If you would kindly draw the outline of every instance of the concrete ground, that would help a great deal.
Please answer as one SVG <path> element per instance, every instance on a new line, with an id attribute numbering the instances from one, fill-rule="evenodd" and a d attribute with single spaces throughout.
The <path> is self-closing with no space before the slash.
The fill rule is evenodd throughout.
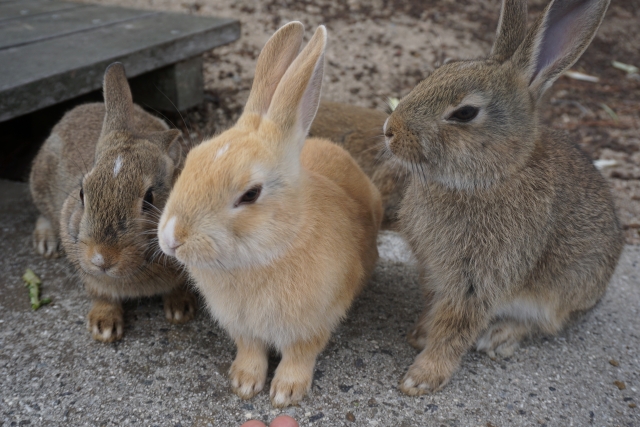
<path id="1" fill-rule="evenodd" d="M 90 302 L 63 259 L 46 261 L 31 249 L 30 235 L 37 215 L 24 184 L 0 181 L 0 414 L 0 425 L 145 426 L 235 426 L 252 417 L 268 421 L 283 411 L 299 420 L 301 425 L 338 426 L 640 426 L 640 361 L 640 285 L 639 246 L 627 246 L 606 296 L 597 307 L 556 337 L 531 339 L 511 359 L 495 360 L 471 351 L 464 358 L 460 369 L 442 392 L 417 398 L 401 394 L 396 385 L 416 354 L 404 338 L 420 311 L 421 300 L 416 271 L 402 238 L 394 233 L 384 233 L 380 239 L 381 260 L 371 282 L 318 359 L 312 393 L 297 406 L 282 411 L 271 408 L 266 390 L 249 402 L 232 395 L 225 376 L 234 356 L 234 345 L 203 310 L 192 323 L 180 327 L 166 323 L 159 297 L 127 303 L 125 339 L 116 344 L 102 344 L 92 340 L 84 325 Z M 53 303 L 35 312 L 30 309 L 27 291 L 19 278 L 30 267 L 43 279 L 43 295 L 53 298 Z"/>

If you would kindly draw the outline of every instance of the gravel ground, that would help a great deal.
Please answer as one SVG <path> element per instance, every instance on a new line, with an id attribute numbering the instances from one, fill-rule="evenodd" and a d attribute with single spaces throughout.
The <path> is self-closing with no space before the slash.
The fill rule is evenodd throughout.
<path id="1" fill-rule="evenodd" d="M 638 261 L 640 246 L 627 245 L 608 293 L 597 307 L 556 337 L 538 337 L 525 342 L 512 358 L 498 361 L 472 351 L 464 357 L 460 369 L 442 392 L 416 398 L 403 395 L 396 385 L 416 354 L 404 338 L 422 308 L 417 273 L 405 243 L 395 232 L 384 232 L 378 240 L 381 258 L 372 280 L 318 359 L 312 391 L 299 405 L 283 411 L 299 420 L 302 426 L 586 426 L 640 426 L 640 362 L 638 352 L 640 345 L 640 268 Z M 231 392 L 225 375 L 234 357 L 234 344 L 203 310 L 192 323 L 179 327 L 165 321 L 160 298 L 131 301 L 126 306 L 124 340 L 108 345 L 91 340 L 85 325 L 90 302 L 64 260 L 44 260 L 31 249 L 30 236 L 37 216 L 25 184 L 0 181 L 0 249 L 4 255 L 0 262 L 0 426 L 35 425 L 112 426 L 237 426 L 250 417 L 269 421 L 282 412 L 271 407 L 266 390 L 250 401 L 242 401 Z M 43 279 L 42 296 L 51 297 L 54 303 L 32 312 L 27 291 L 19 277 L 30 267 Z M 278 361 L 271 359 L 269 379 Z"/>

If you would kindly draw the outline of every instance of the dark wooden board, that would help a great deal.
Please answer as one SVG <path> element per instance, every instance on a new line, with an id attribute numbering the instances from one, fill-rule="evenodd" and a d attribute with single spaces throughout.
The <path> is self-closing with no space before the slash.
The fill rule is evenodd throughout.
<path id="1" fill-rule="evenodd" d="M 0 50 L 10 47 L 16 47 L 27 44 L 94 29 L 105 26 L 153 15 L 159 14 L 159 12 L 91 5 L 86 7 L 68 9 L 52 14 L 40 14 L 9 21 L 0 25 Z"/>
<path id="2" fill-rule="evenodd" d="M 0 25 L 7 21 L 28 17 L 78 8 L 86 7 L 86 5 L 75 3 L 53 1 L 41 0 L 22 0 L 15 2 L 10 2 L 0 3 Z"/>
<path id="3" fill-rule="evenodd" d="M 105 67 L 115 61 L 124 62 L 129 78 L 200 54 L 213 48 L 236 40 L 240 34 L 240 22 L 230 19 L 206 18 L 187 15 L 163 13 L 112 25 L 99 27 L 87 31 L 0 50 L 0 122 L 89 92 L 100 88 Z"/>

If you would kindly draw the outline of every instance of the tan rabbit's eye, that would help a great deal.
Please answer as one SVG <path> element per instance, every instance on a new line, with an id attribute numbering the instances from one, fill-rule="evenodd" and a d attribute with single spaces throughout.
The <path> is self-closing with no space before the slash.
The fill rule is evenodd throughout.
<path id="1" fill-rule="evenodd" d="M 82 186 L 79 193 L 80 200 L 83 207 L 84 207 L 84 194 Z"/>
<path id="2" fill-rule="evenodd" d="M 244 193 L 242 197 L 236 202 L 235 207 L 236 207 L 242 204 L 251 204 L 257 201 L 261 193 L 262 188 L 261 184 L 257 186 L 251 188 L 251 189 Z"/>
<path id="3" fill-rule="evenodd" d="M 153 189 L 150 187 L 146 192 L 144 197 L 143 202 L 142 208 L 143 212 L 147 212 L 151 210 L 154 206 L 153 204 L 154 200 Z"/>
<path id="4" fill-rule="evenodd" d="M 448 120 L 451 120 L 461 122 L 468 122 L 472 120 L 477 116 L 479 112 L 479 108 L 471 106 L 464 106 L 454 111 L 449 117 Z"/>

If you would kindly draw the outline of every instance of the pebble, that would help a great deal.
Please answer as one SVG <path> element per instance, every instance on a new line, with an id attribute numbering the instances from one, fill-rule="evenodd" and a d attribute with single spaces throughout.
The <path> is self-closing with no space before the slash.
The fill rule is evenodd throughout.
<path id="1" fill-rule="evenodd" d="M 612 383 L 617 386 L 619 390 L 623 390 L 626 389 L 626 386 L 624 382 L 617 380 Z"/>
<path id="2" fill-rule="evenodd" d="M 319 412 L 319 413 L 310 417 L 309 418 L 309 422 L 312 423 L 324 417 L 324 414 L 321 412 Z"/>
<path id="3" fill-rule="evenodd" d="M 617 360 L 613 359 L 612 359 L 610 360 L 609 361 L 609 362 L 612 366 L 617 367 L 619 366 L 619 362 Z"/>
<path id="4" fill-rule="evenodd" d="M 356 420 L 356 419 L 355 415 L 351 412 L 347 412 L 346 417 L 347 420 L 351 422 L 355 422 Z"/>

